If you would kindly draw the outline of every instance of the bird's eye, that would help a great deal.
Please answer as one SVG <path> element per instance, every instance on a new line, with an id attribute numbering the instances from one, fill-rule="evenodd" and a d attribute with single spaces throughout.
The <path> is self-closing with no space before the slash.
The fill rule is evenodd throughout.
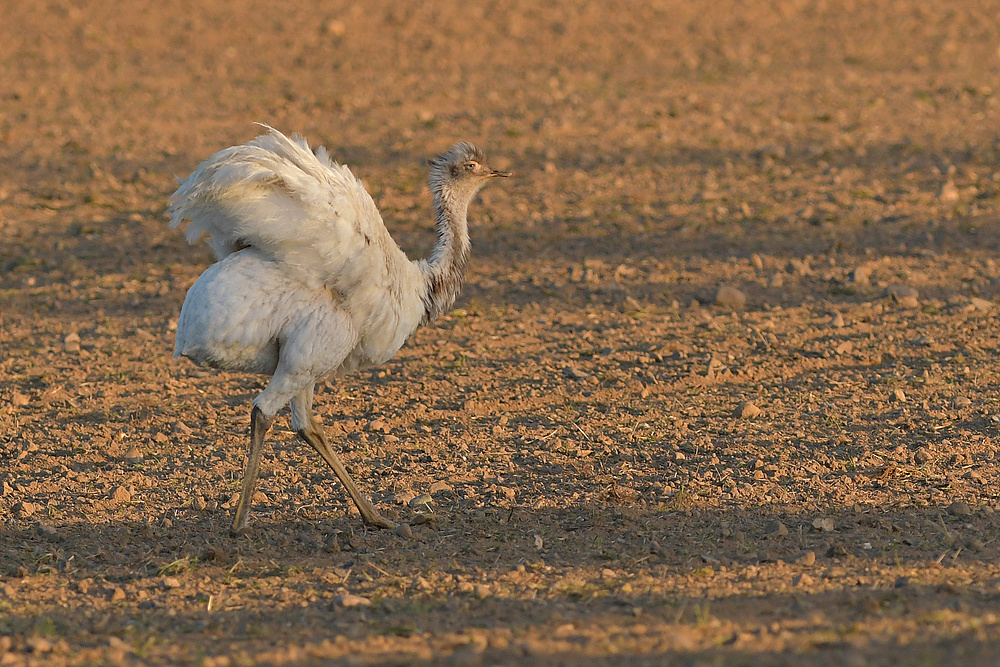
<path id="1" fill-rule="evenodd" d="M 479 166 L 477 162 L 473 161 L 469 161 L 464 164 L 465 171 L 473 171 Z"/>

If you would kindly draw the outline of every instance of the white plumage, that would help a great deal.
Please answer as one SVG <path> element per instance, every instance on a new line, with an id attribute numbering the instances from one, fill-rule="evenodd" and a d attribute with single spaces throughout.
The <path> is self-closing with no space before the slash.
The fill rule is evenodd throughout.
<path id="1" fill-rule="evenodd" d="M 174 355 L 222 369 L 272 375 L 267 388 L 253 400 L 250 448 L 242 493 L 233 524 L 234 533 L 243 529 L 256 480 L 263 437 L 279 410 L 290 403 L 292 427 L 328 461 L 349 491 L 367 523 L 387 527 L 395 525 L 379 515 L 348 476 L 311 411 L 316 380 L 389 360 L 421 323 L 431 319 L 450 306 L 461 287 L 469 252 L 466 213 L 473 196 L 492 177 L 510 175 L 486 167 L 481 151 L 462 142 L 430 162 L 430 188 L 434 198 L 438 240 L 430 261 L 410 261 L 389 235 L 372 198 L 348 168 L 331 161 L 324 147 L 312 151 L 304 140 L 267 128 L 270 132 L 240 146 L 223 149 L 202 163 L 181 185 L 170 200 L 171 228 L 189 218 L 186 235 L 192 244 L 205 233 L 219 261 L 208 268 L 189 290 L 179 318 Z"/>

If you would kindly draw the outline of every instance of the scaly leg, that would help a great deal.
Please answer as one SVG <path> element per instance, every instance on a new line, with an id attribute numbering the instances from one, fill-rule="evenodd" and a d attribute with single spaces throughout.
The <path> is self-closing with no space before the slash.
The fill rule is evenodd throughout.
<path id="1" fill-rule="evenodd" d="M 310 413 L 308 426 L 297 431 L 298 435 L 315 449 L 327 462 L 344 485 L 360 512 L 363 519 L 366 523 L 372 526 L 390 529 L 396 528 L 396 524 L 380 515 L 367 497 L 362 494 L 336 454 L 332 449 L 322 426 Z"/>
<path id="2" fill-rule="evenodd" d="M 264 437 L 273 422 L 273 418 L 267 418 L 259 408 L 254 405 L 251 415 L 251 432 L 250 443 L 241 492 L 230 533 L 234 536 L 239 535 L 246 527 L 249 509 L 259 473 L 259 467 Z"/>

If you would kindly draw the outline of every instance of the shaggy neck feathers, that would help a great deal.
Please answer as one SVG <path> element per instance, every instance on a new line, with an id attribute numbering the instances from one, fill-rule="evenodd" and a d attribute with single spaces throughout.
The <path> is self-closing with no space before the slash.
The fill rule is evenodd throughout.
<path id="1" fill-rule="evenodd" d="M 425 290 L 422 298 L 424 306 L 424 323 L 433 320 L 453 304 L 462 287 L 470 253 L 470 244 L 467 225 L 467 211 L 470 202 L 478 187 L 467 193 L 451 187 L 440 173 L 432 173 L 430 185 L 433 196 L 438 238 L 428 265 L 425 281 Z"/>

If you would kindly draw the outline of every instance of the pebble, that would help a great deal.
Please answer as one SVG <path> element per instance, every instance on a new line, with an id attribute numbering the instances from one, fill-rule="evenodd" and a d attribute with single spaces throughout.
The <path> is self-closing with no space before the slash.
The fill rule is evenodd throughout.
<path id="1" fill-rule="evenodd" d="M 25 639 L 28 648 L 32 653 L 37 654 L 50 653 L 53 649 L 52 643 L 45 637 L 35 635 Z"/>
<path id="2" fill-rule="evenodd" d="M 396 526 L 395 530 L 395 534 L 400 537 L 405 538 L 411 538 L 413 535 L 412 530 L 409 524 L 401 523 Z"/>
<path id="3" fill-rule="evenodd" d="M 940 188 L 937 195 L 939 201 L 943 203 L 952 203 L 957 202 L 960 198 L 960 194 L 959 190 L 953 181 L 949 179 Z"/>
<path id="4" fill-rule="evenodd" d="M 843 328 L 846 324 L 844 317 L 841 313 L 837 312 L 832 317 L 829 324 L 831 328 Z"/>
<path id="5" fill-rule="evenodd" d="M 833 518 L 822 517 L 813 520 L 812 525 L 815 530 L 821 532 L 831 532 L 835 529 Z"/>
<path id="6" fill-rule="evenodd" d="M 77 584 L 77 590 L 82 594 L 87 594 L 93 584 L 93 579 L 89 578 L 81 579 Z"/>
<path id="7" fill-rule="evenodd" d="M 795 558 L 795 563 L 805 566 L 811 566 L 815 564 L 816 560 L 816 556 L 815 552 L 810 550 L 804 552 Z"/>
<path id="8" fill-rule="evenodd" d="M 813 582 L 813 578 L 809 574 L 805 573 L 800 573 L 794 577 L 792 583 L 796 586 L 810 586 Z"/>
<path id="9" fill-rule="evenodd" d="M 393 500 L 396 504 L 405 505 L 415 498 L 418 494 L 408 488 L 397 492 L 393 495 Z"/>
<path id="10" fill-rule="evenodd" d="M 959 396 L 954 399 L 954 404 L 956 408 L 962 408 L 970 406 L 972 402 L 969 398 L 963 396 Z"/>
<path id="11" fill-rule="evenodd" d="M 740 404 L 735 410 L 734 415 L 736 418 L 745 419 L 752 419 L 761 415 L 764 412 L 752 402 L 747 401 Z"/>
<path id="12" fill-rule="evenodd" d="M 779 520 L 774 520 L 765 526 L 765 531 L 769 534 L 774 534 L 780 536 L 785 536 L 789 534 L 787 527 Z"/>
<path id="13" fill-rule="evenodd" d="M 119 587 L 115 587 L 112 591 L 110 596 L 110 600 L 112 603 L 124 601 L 126 598 L 126 594 L 124 590 Z"/>
<path id="14" fill-rule="evenodd" d="M 29 404 L 29 399 L 26 395 L 19 392 L 15 390 L 11 396 L 11 402 L 13 406 L 17 407 L 21 407 L 25 406 Z"/>
<path id="15" fill-rule="evenodd" d="M 128 488 L 121 486 L 117 486 L 112 492 L 110 497 L 117 502 L 128 502 L 132 500 L 132 495 Z"/>
<path id="16" fill-rule="evenodd" d="M 904 307 L 915 307 L 919 305 L 919 291 L 912 286 L 899 284 L 890 285 L 885 289 L 884 296 L 890 298 L 899 304 Z"/>
<path id="17" fill-rule="evenodd" d="M 574 367 L 570 366 L 565 366 L 562 370 L 562 375 L 567 378 L 572 379 L 578 380 L 582 380 L 586 379 L 590 377 L 588 374 Z"/>
<path id="18" fill-rule="evenodd" d="M 768 283 L 768 287 L 773 288 L 779 288 L 783 287 L 784 281 L 783 277 L 781 273 L 774 273 L 769 279 Z"/>
<path id="19" fill-rule="evenodd" d="M 28 501 L 23 501 L 14 505 L 13 510 L 18 516 L 20 518 L 31 516 L 37 510 L 34 504 Z"/>
<path id="20" fill-rule="evenodd" d="M 914 455 L 915 462 L 919 464 L 923 464 L 929 462 L 932 458 L 931 451 L 924 447 L 920 447 Z"/>
<path id="21" fill-rule="evenodd" d="M 719 286 L 713 302 L 717 305 L 734 309 L 744 308 L 746 301 L 746 295 L 741 291 L 734 287 L 724 284 Z"/>
<path id="22" fill-rule="evenodd" d="M 851 282 L 857 285 L 868 285 L 870 282 L 871 268 L 865 265 L 861 265 L 856 267 L 855 267 L 851 273 Z"/>
<path id="23" fill-rule="evenodd" d="M 369 606 L 372 604 L 370 599 L 362 596 L 351 594 L 346 594 L 338 597 L 334 600 L 341 606 L 347 608 Z"/>
<path id="24" fill-rule="evenodd" d="M 168 576 L 163 579 L 162 583 L 164 587 L 170 589 L 178 588 L 182 585 L 178 577 L 172 576 Z"/>
<path id="25" fill-rule="evenodd" d="M 948 514 L 955 516 L 967 516 L 971 514 L 972 510 L 966 502 L 962 501 L 955 501 L 948 506 L 947 509 Z"/>
<path id="26" fill-rule="evenodd" d="M 76 332 L 72 332 L 63 339 L 64 347 L 65 351 L 70 352 L 79 352 L 81 348 L 80 343 L 80 337 Z"/>
<path id="27" fill-rule="evenodd" d="M 41 536 L 51 541 L 58 540 L 60 536 L 54 527 L 46 524 L 39 523 L 36 527 L 36 532 Z"/>
<path id="28" fill-rule="evenodd" d="M 842 341 L 834 347 L 834 354 L 841 355 L 849 354 L 854 350 L 854 345 L 852 341 L 846 340 L 848 341 Z"/>
<path id="29" fill-rule="evenodd" d="M 787 267 L 788 272 L 796 275 L 803 276 L 809 275 L 812 271 L 812 270 L 808 262 L 795 258 L 789 261 Z"/>
<path id="30" fill-rule="evenodd" d="M 906 402 L 906 396 L 902 389 L 898 388 L 894 390 L 893 396 L 895 401 L 900 402 Z"/>
<path id="31" fill-rule="evenodd" d="M 486 584 L 476 584 L 474 588 L 474 592 L 477 598 L 484 599 L 490 595 L 491 591 L 490 587 Z"/>
<path id="32" fill-rule="evenodd" d="M 445 481 L 435 481 L 430 487 L 429 492 L 431 495 L 442 492 L 453 492 L 453 487 Z"/>
<path id="33" fill-rule="evenodd" d="M 970 309 L 978 311 L 989 311 L 993 309 L 994 305 L 991 301 L 978 297 L 971 297 L 969 305 Z"/>
<path id="34" fill-rule="evenodd" d="M 127 462 L 134 463 L 141 461 L 144 457 L 140 450 L 134 445 L 129 447 L 124 456 L 124 457 Z"/>

